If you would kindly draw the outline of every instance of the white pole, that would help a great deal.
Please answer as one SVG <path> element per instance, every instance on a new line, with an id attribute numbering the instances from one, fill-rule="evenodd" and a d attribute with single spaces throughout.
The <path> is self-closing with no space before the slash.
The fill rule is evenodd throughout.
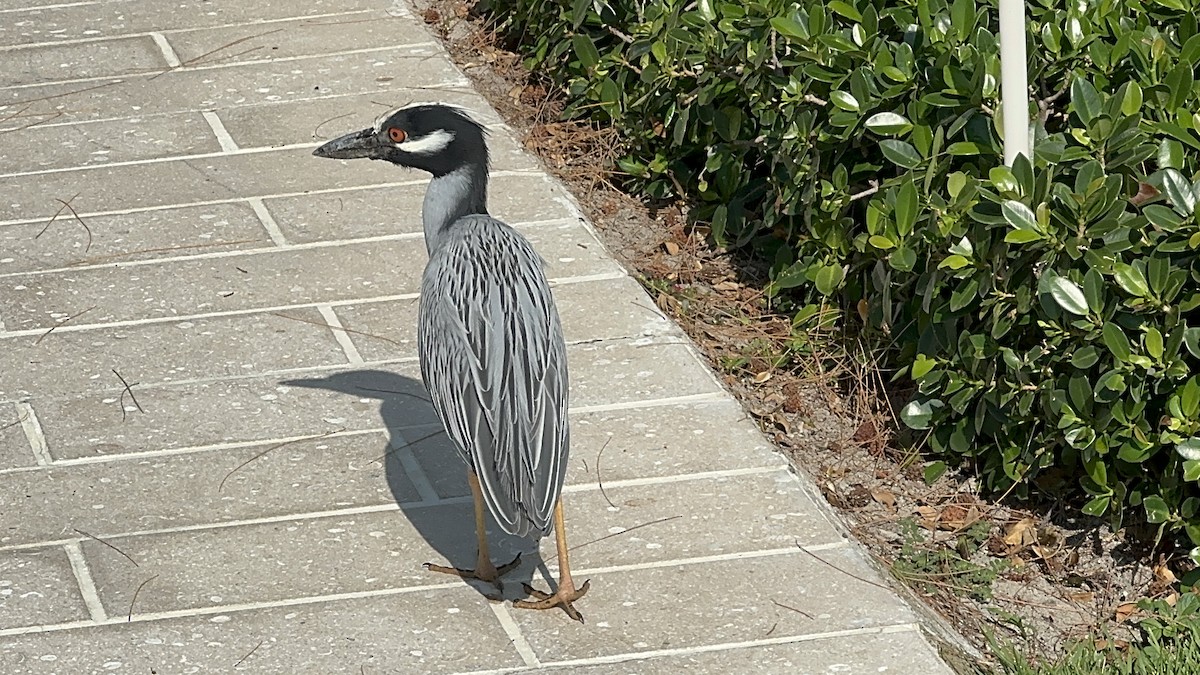
<path id="1" fill-rule="evenodd" d="M 1029 132 L 1029 97 L 1027 79 L 1026 33 L 1024 0 L 999 0 L 1000 49 L 1001 57 L 1001 94 L 1004 140 L 1005 165 L 1011 166 L 1019 153 L 1032 160 Z"/>

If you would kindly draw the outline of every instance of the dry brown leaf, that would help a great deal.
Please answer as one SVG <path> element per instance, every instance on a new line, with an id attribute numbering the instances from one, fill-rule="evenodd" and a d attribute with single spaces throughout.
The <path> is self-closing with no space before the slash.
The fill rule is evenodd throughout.
<path id="1" fill-rule="evenodd" d="M 980 519 L 981 515 L 978 509 L 975 505 L 965 506 L 958 504 L 948 504 L 942 511 L 939 518 L 939 525 L 942 529 L 951 530 L 960 530 L 968 527 Z"/>
<path id="2" fill-rule="evenodd" d="M 1115 613 L 1115 620 L 1119 623 L 1124 622 L 1137 613 L 1138 607 L 1136 602 L 1125 602 L 1117 606 Z"/>
<path id="3" fill-rule="evenodd" d="M 872 498 L 877 502 L 883 505 L 893 512 L 896 508 L 896 497 L 892 492 L 880 489 L 872 489 L 870 492 Z"/>
<path id="4" fill-rule="evenodd" d="M 1133 206 L 1137 207 L 1159 195 L 1160 191 L 1150 184 L 1143 182 L 1139 182 L 1139 188 L 1137 193 L 1132 197 L 1129 200 Z"/>
<path id="5" fill-rule="evenodd" d="M 1005 529 L 1004 542 L 1014 551 L 1022 549 L 1038 542 L 1035 518 L 1026 517 L 1014 523 L 1010 523 Z"/>
<path id="6" fill-rule="evenodd" d="M 926 528 L 933 529 L 938 526 L 939 519 L 941 514 L 936 508 L 929 506 L 919 506 L 916 511 L 921 520 L 921 524 Z"/>
<path id="7" fill-rule="evenodd" d="M 1128 650 L 1129 644 L 1127 641 L 1119 639 L 1112 640 L 1106 639 L 1096 639 L 1095 644 L 1097 650 L 1104 650 L 1111 647 L 1121 650 Z"/>
<path id="8" fill-rule="evenodd" d="M 680 250 L 679 245 L 672 241 L 668 241 L 664 243 L 664 247 L 668 254 L 673 256 L 679 254 Z"/>
<path id="9" fill-rule="evenodd" d="M 1157 582 L 1166 586 L 1171 586 L 1177 582 L 1177 578 L 1169 568 L 1164 564 L 1160 563 L 1154 567 L 1153 571 L 1155 579 Z"/>

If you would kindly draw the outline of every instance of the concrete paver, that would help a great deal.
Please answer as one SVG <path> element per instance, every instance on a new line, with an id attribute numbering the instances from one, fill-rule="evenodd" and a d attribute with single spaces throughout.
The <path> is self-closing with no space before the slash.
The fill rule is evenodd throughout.
<path id="1" fill-rule="evenodd" d="M 0 0 L 0 307 L 0 673 L 483 673 L 553 669 L 599 673 L 746 672 L 947 673 L 904 602 L 890 592 L 805 479 L 796 478 L 670 320 L 606 252 L 561 186 L 546 176 L 402 1 L 312 1 Z M 492 131 L 492 210 L 526 234 L 545 259 L 569 342 L 573 444 L 565 494 L 576 575 L 594 582 L 581 606 L 588 624 L 489 602 L 470 584 L 424 571 L 426 560 L 470 565 L 475 548 L 466 478 L 426 400 L 415 357 L 416 300 L 425 253 L 419 218 L 426 177 L 376 162 L 327 163 L 309 156 L 321 140 L 371 121 L 383 105 L 436 99 L 473 108 Z M 544 587 L 554 574 L 553 543 L 493 537 L 494 558 L 523 553 L 523 564 L 506 579 L 505 598 L 520 598 L 520 581 Z"/>

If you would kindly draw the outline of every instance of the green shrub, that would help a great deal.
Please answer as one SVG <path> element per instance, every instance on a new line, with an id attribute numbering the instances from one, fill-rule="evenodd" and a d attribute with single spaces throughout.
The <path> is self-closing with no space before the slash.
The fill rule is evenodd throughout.
<path id="1" fill-rule="evenodd" d="M 1200 382 L 1191 374 L 1200 357 L 1199 219 L 1200 118 L 1195 73 L 1200 43 L 1192 0 L 1036 2 L 1029 5 L 1035 158 L 1004 167 L 998 135 L 999 55 L 995 5 L 966 0 L 867 0 L 724 2 L 713 0 L 494 0 L 493 8 L 534 66 L 558 80 L 574 100 L 568 115 L 600 118 L 620 129 L 625 143 L 621 166 L 632 188 L 651 198 L 684 197 L 718 244 L 748 248 L 772 263 L 769 290 L 794 316 L 798 332 L 812 325 L 822 304 L 844 307 L 843 325 L 862 324 L 889 346 L 890 365 L 920 388 L 902 416 L 946 462 L 973 462 L 986 489 L 1021 493 L 1064 477 L 1087 493 L 1084 512 L 1118 517 L 1134 506 L 1150 521 L 1200 540 Z"/>

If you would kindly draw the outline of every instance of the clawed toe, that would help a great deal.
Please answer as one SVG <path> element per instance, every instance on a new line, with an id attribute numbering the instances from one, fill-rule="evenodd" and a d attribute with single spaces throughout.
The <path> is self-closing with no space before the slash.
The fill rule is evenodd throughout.
<path id="1" fill-rule="evenodd" d="M 514 607 L 525 609 L 542 610 L 550 609 L 554 607 L 562 607 L 569 617 L 574 620 L 583 623 L 584 619 L 582 615 L 572 604 L 583 597 L 590 588 L 590 579 L 576 590 L 571 583 L 561 584 L 557 592 L 553 594 L 538 590 L 527 584 L 523 585 L 524 591 L 535 598 L 535 600 L 513 602 Z"/>

